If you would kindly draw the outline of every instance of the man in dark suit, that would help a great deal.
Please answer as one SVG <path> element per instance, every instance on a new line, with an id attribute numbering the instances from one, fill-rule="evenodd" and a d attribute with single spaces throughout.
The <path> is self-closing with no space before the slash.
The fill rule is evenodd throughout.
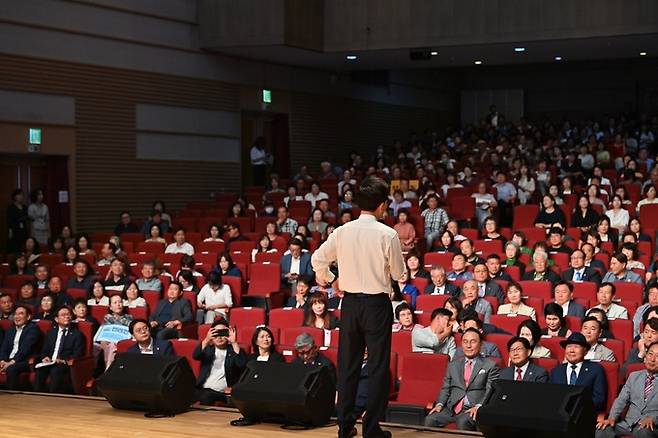
<path id="1" fill-rule="evenodd" d="M 560 277 L 548 267 L 548 255 L 542 251 L 536 251 L 533 255 L 533 270 L 525 273 L 521 279 L 525 281 L 548 281 L 555 285 L 560 279 Z"/>
<path id="2" fill-rule="evenodd" d="M 315 343 L 314 338 L 309 334 L 304 332 L 297 336 L 294 346 L 297 352 L 297 356 L 292 363 L 327 367 L 327 368 L 332 379 L 335 385 L 336 379 L 336 370 L 332 362 L 326 357 L 320 353 L 319 348 Z"/>
<path id="3" fill-rule="evenodd" d="M 494 361 L 480 357 L 480 350 L 483 340 L 481 333 L 474 329 L 467 329 L 462 338 L 462 348 L 464 352 L 464 357 L 451 361 L 446 372 L 442 388 L 437 398 L 435 407 L 431 410 L 425 420 L 425 425 L 432 427 L 442 427 L 455 421 L 459 430 L 476 430 L 476 418 L 477 412 L 491 389 L 492 383 L 499 378 L 499 370 Z"/>
<path id="4" fill-rule="evenodd" d="M 311 255 L 307 252 L 302 252 L 303 244 L 299 239 L 293 238 L 289 242 L 289 247 L 290 253 L 283 256 L 280 262 L 282 287 L 286 289 L 290 289 L 294 290 L 295 283 L 299 277 L 304 276 L 311 278 L 314 278 L 314 273 L 311 263 Z"/>
<path id="5" fill-rule="evenodd" d="M 595 409 L 599 412 L 603 412 L 606 406 L 607 390 L 607 383 L 605 373 L 601 365 L 584 359 L 585 356 L 590 347 L 585 337 L 580 333 L 573 333 L 565 340 L 561 341 L 561 345 L 565 350 L 565 356 L 566 362 L 555 367 L 551 372 L 550 378 L 549 382 L 554 384 L 587 386 L 591 391 Z"/>
<path id="6" fill-rule="evenodd" d="M 593 282 L 597 284 L 597 287 L 601 282 L 601 276 L 597 269 L 585 266 L 585 255 L 581 250 L 577 249 L 570 255 L 570 263 L 571 267 L 563 272 L 561 277 L 563 281 L 572 282 Z"/>
<path id="7" fill-rule="evenodd" d="M 477 283 L 478 291 L 478 295 L 481 299 L 487 296 L 495 297 L 498 301 L 499 304 L 503 304 L 505 295 L 499 284 L 489 278 L 489 272 L 485 263 L 482 262 L 475 265 L 473 272 L 473 278 Z"/>
<path id="8" fill-rule="evenodd" d="M 155 311 L 150 317 L 150 326 L 154 335 L 159 339 L 165 339 L 178 338 L 184 324 L 193 321 L 192 309 L 189 301 L 183 298 L 183 287 L 178 281 L 172 281 L 169 286 L 167 292 L 167 298 L 160 300 Z"/>
<path id="9" fill-rule="evenodd" d="M 559 281 L 554 288 L 554 302 L 562 307 L 564 316 L 575 316 L 581 318 L 581 319 L 585 317 L 585 308 L 574 300 L 573 299 L 573 285 L 571 282 L 563 281 Z"/>
<path id="10" fill-rule="evenodd" d="M 591 268 L 595 269 L 601 273 L 606 271 L 605 264 L 601 260 L 595 259 L 595 249 L 593 245 L 585 243 L 581 246 L 581 250 L 585 255 L 585 266 L 591 267 Z"/>
<path id="11" fill-rule="evenodd" d="M 31 322 L 32 313 L 30 309 L 20 305 L 15 308 L 13 316 L 13 325 L 7 332 L 0 348 L 0 373 L 6 374 L 6 378 L 8 389 L 13 390 L 17 389 L 19 381 L 19 377 L 22 372 L 30 372 L 29 359 L 35 356 L 38 343 L 40 339 L 40 332 L 37 326 Z"/>
<path id="12" fill-rule="evenodd" d="M 137 342 L 126 351 L 130 353 L 147 354 L 161 356 L 175 356 L 171 342 L 167 340 L 154 339 L 151 335 L 148 321 L 141 319 L 134 319 L 129 326 L 129 331 Z"/>
<path id="13" fill-rule="evenodd" d="M 442 266 L 436 265 L 432 266 L 430 271 L 431 283 L 424 289 L 424 294 L 428 294 L 449 295 L 453 297 L 458 298 L 461 292 L 458 287 L 448 282 L 445 270 Z"/>
<path id="14" fill-rule="evenodd" d="M 522 381 L 544 383 L 548 382 L 548 374 L 545 369 L 533 363 L 530 359 L 532 351 L 529 341 L 525 338 L 521 337 L 511 337 L 507 344 L 511 365 L 500 370 L 500 379 L 507 380 Z"/>
<path id="15" fill-rule="evenodd" d="M 201 362 L 201 367 L 197 383 L 197 389 L 195 393 L 195 399 L 203 405 L 212 405 L 217 401 L 226 402 L 226 390 L 234 385 L 239 378 L 242 370 L 246 364 L 246 357 L 237 342 L 237 332 L 235 327 L 230 327 L 225 319 L 220 318 L 213 323 L 206 336 L 196 348 L 193 353 L 193 358 Z"/>
<path id="16" fill-rule="evenodd" d="M 501 266 L 501 257 L 497 254 L 493 253 L 486 257 L 486 266 L 488 270 L 490 280 L 494 280 L 498 279 L 511 282 L 512 278 L 506 273 L 502 271 Z"/>
<path id="17" fill-rule="evenodd" d="M 295 295 L 287 298 L 285 305 L 286 307 L 299 308 L 303 309 L 306 313 L 310 300 L 311 294 L 310 292 L 311 282 L 309 278 L 304 276 L 297 277 L 295 288 Z"/>
<path id="18" fill-rule="evenodd" d="M 67 307 L 59 307 L 55 314 L 55 326 L 46 334 L 41 353 L 40 364 L 35 367 L 36 377 L 34 385 L 35 391 L 57 393 L 72 392 L 70 377 L 70 370 L 68 361 L 81 358 L 84 354 L 85 347 L 84 338 L 80 331 L 72 325 L 72 311 Z M 50 383 L 46 384 L 49 376 Z"/>

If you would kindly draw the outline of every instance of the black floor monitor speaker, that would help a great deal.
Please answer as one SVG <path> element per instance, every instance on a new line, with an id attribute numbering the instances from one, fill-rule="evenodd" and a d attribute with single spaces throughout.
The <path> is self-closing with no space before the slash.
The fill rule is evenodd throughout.
<path id="1" fill-rule="evenodd" d="M 325 367 L 283 363 L 267 363 L 252 361 L 248 365 L 239 382 L 232 387 L 232 400 L 246 420 L 254 422 L 267 421 L 289 424 L 315 427 L 327 424 L 334 410 L 335 392 L 335 385 Z"/>
<path id="2" fill-rule="evenodd" d="M 194 398 L 195 383 L 195 377 L 186 359 L 182 357 L 167 357 L 129 353 L 118 354 L 110 367 L 98 382 L 98 387 L 101 393 L 114 408 L 120 409 L 144 411 L 153 414 L 172 415 L 184 412 L 188 409 Z"/>
<path id="3" fill-rule="evenodd" d="M 487 438 L 514 438 L 518 437 L 549 438 L 577 438 L 595 437 L 596 416 L 590 391 L 585 387 L 499 380 L 494 383 L 491 392 L 477 414 L 478 427 Z"/>

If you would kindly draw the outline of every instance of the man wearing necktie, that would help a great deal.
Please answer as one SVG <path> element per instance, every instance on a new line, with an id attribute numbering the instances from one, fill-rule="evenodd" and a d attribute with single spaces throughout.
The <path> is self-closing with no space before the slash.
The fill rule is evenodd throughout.
<path id="1" fill-rule="evenodd" d="M 644 359 L 645 369 L 631 373 L 627 379 L 619 395 L 612 405 L 608 419 L 599 421 L 597 425 L 596 438 L 610 438 L 619 436 L 630 435 L 634 437 L 658 437 L 657 427 L 658 423 L 658 397 L 656 393 L 658 369 L 658 343 L 652 343 L 647 349 Z M 627 407 L 628 409 L 622 420 L 622 414 Z"/>
<path id="2" fill-rule="evenodd" d="M 500 379 L 505 380 L 523 381 L 545 383 L 548 381 L 548 374 L 545 369 L 533 363 L 530 358 L 532 351 L 529 341 L 525 338 L 519 337 L 511 337 L 507 344 L 510 361 L 510 366 L 502 369 L 500 373 Z"/>
<path id="3" fill-rule="evenodd" d="M 573 251 L 570 257 L 570 268 L 563 271 L 561 277 L 563 281 L 572 282 L 592 282 L 598 285 L 601 283 L 601 274 L 594 268 L 585 266 L 585 256 L 582 250 L 578 249 Z"/>
<path id="4" fill-rule="evenodd" d="M 582 333 L 573 333 L 567 338 L 559 343 L 565 350 L 565 356 L 566 362 L 557 366 L 551 371 L 550 382 L 554 384 L 585 386 L 591 390 L 594 407 L 598 413 L 605 411 L 607 394 L 607 382 L 604 370 L 600 364 L 584 359 L 587 352 L 591 347 Z"/>
<path id="5" fill-rule="evenodd" d="M 462 348 L 464 352 L 464 357 L 451 361 L 445 376 L 442 388 L 437 398 L 436 405 L 429 413 L 425 420 L 425 425 L 432 427 L 442 427 L 454 421 L 460 430 L 476 430 L 477 412 L 494 382 L 499 376 L 499 370 L 494 361 L 480 357 L 480 351 L 483 341 L 482 335 L 477 329 L 468 328 L 462 336 Z"/>
<path id="6" fill-rule="evenodd" d="M 71 392 L 69 361 L 81 358 L 84 354 L 85 345 L 83 336 L 78 330 L 73 328 L 71 324 L 72 318 L 71 310 L 67 307 L 62 307 L 57 310 L 55 318 L 56 325 L 47 333 L 42 350 L 40 363 L 45 364 L 36 369 L 36 377 L 34 387 L 36 392 L 49 392 L 54 393 Z M 46 383 L 50 376 L 50 384 Z"/>

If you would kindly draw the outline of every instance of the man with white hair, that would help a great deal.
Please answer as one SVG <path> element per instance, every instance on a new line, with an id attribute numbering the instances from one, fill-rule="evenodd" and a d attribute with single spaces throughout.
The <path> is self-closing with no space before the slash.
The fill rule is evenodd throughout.
<path id="1" fill-rule="evenodd" d="M 560 277 L 548 267 L 548 254 L 543 251 L 536 251 L 533 255 L 533 270 L 525 273 L 521 279 L 525 281 L 549 281 L 553 286 L 560 281 Z"/>
<path id="2" fill-rule="evenodd" d="M 336 382 L 336 371 L 332 362 L 325 356 L 320 353 L 319 348 L 316 344 L 314 338 L 308 333 L 304 332 L 297 336 L 294 346 L 297 352 L 297 356 L 292 363 L 327 367 L 333 382 Z"/>

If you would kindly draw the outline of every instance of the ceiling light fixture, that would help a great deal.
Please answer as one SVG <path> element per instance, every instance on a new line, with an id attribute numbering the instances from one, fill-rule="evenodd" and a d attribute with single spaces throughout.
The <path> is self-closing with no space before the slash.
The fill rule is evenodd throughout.
<path id="1" fill-rule="evenodd" d="M 515 47 L 514 50 L 516 52 L 525 52 L 526 48 L 524 47 Z"/>
<path id="2" fill-rule="evenodd" d="M 436 56 L 438 55 L 438 51 L 431 51 L 431 56 Z"/>
<path id="3" fill-rule="evenodd" d="M 561 61 L 562 59 L 562 57 L 560 56 L 555 56 L 554 59 L 556 61 Z"/>
<path id="4" fill-rule="evenodd" d="M 647 52 L 643 52 L 645 51 L 641 52 L 638 54 L 641 56 L 646 56 L 647 54 Z"/>
<path id="5" fill-rule="evenodd" d="M 347 54 L 346 59 L 352 61 L 352 60 L 356 60 L 359 58 L 355 55 L 348 55 Z"/>
<path id="6" fill-rule="evenodd" d="M 484 62 L 480 60 L 477 60 L 473 62 L 475 63 L 473 64 L 478 65 L 480 65 Z"/>

